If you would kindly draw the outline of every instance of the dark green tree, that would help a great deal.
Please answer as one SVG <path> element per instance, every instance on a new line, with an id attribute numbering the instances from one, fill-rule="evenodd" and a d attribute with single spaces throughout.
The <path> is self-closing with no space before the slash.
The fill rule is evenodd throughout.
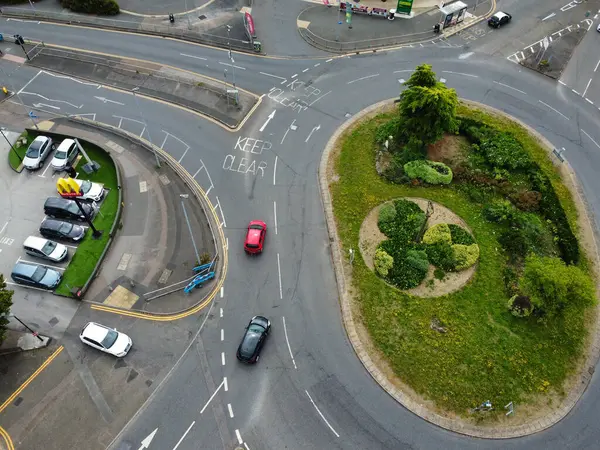
<path id="1" fill-rule="evenodd" d="M 436 81 L 436 75 L 429 64 L 423 64 L 418 66 L 406 83 L 407 88 L 401 93 L 399 107 L 401 127 L 401 134 L 400 138 L 412 148 L 419 149 L 440 139 L 444 133 L 457 133 L 458 125 L 456 118 L 456 110 L 458 103 L 458 98 L 455 90 L 447 87 L 443 83 Z"/>
<path id="2" fill-rule="evenodd" d="M 6 326 L 9 322 L 8 317 L 9 312 L 12 305 L 12 298 L 14 291 L 6 289 L 6 283 L 2 274 L 0 274 L 0 345 L 4 339 L 6 331 Z"/>

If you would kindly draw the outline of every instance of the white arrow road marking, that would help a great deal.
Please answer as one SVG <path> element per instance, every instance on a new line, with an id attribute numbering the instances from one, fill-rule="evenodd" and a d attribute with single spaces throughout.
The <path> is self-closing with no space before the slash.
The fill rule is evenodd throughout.
<path id="1" fill-rule="evenodd" d="M 156 428 L 153 432 L 148 435 L 145 439 L 141 441 L 141 445 L 138 450 L 143 450 L 149 448 L 152 441 L 154 437 L 157 432 L 158 428 Z"/>
<path id="2" fill-rule="evenodd" d="M 306 139 L 305 142 L 309 142 L 308 141 L 314 132 L 319 130 L 320 128 L 320 123 L 318 126 L 314 127 L 313 128 Z"/>
<path id="3" fill-rule="evenodd" d="M 35 103 L 34 102 L 33 107 L 38 108 L 42 107 L 42 106 L 58 110 L 59 110 L 62 108 L 55 106 L 42 103 Z"/>
<path id="4" fill-rule="evenodd" d="M 260 130 L 258 131 L 263 132 L 266 127 L 270 121 L 274 118 L 276 111 L 277 110 L 272 110 L 274 111 L 270 114 L 269 115 L 267 119 L 263 125 L 260 129 Z"/>
<path id="5" fill-rule="evenodd" d="M 94 98 L 95 98 L 103 102 L 103 103 L 107 103 L 107 102 L 116 104 L 124 106 L 125 104 L 120 102 L 111 100 L 104 97 L 94 96 Z"/>
<path id="6" fill-rule="evenodd" d="M 47 101 L 49 101 L 59 103 L 63 103 L 73 107 L 77 109 L 81 109 L 84 105 L 82 104 L 78 106 L 69 102 L 61 100 L 54 99 L 48 98 L 40 94 L 23 91 L 22 90 L 21 94 L 32 95 L 37 96 Z"/>

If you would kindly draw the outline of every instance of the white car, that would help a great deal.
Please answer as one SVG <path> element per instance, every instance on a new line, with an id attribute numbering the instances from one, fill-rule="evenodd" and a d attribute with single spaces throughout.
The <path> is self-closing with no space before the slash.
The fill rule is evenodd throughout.
<path id="1" fill-rule="evenodd" d="M 54 147 L 52 139 L 46 136 L 37 136 L 30 144 L 23 160 L 24 167 L 30 170 L 39 169 Z"/>
<path id="2" fill-rule="evenodd" d="M 116 330 L 94 322 L 90 322 L 85 325 L 80 334 L 80 340 L 84 343 L 101 351 L 108 353 L 117 357 L 124 357 L 128 352 L 132 346 L 132 341 L 127 335 Z"/>
<path id="3" fill-rule="evenodd" d="M 81 195 L 80 199 L 89 201 L 100 202 L 104 196 L 105 190 L 103 184 L 95 183 L 88 180 L 74 179 L 74 180 L 79 186 L 80 191 L 82 195 Z"/>
<path id="4" fill-rule="evenodd" d="M 78 147 L 76 142 L 72 139 L 66 138 L 68 139 L 64 139 L 58 147 L 51 162 L 52 167 L 56 170 L 64 170 L 67 164 L 73 162 L 79 151 Z"/>

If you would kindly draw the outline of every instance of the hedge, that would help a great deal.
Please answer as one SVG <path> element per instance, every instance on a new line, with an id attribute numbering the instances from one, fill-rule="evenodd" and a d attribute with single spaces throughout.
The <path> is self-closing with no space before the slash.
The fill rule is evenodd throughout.
<path id="1" fill-rule="evenodd" d="M 422 240 L 426 244 L 444 243 L 451 244 L 452 242 L 452 238 L 450 229 L 447 223 L 439 223 L 428 229 L 425 233 Z"/>
<path id="2" fill-rule="evenodd" d="M 470 267 L 476 263 L 479 258 L 479 246 L 476 244 L 467 245 L 459 244 L 452 245 L 453 255 L 455 263 L 454 270 L 460 271 Z"/>
<path id="3" fill-rule="evenodd" d="M 61 6 L 65 8 L 69 8 L 71 11 L 76 12 L 104 15 L 117 15 L 120 11 L 119 5 L 113 0 L 60 0 Z"/>
<path id="4" fill-rule="evenodd" d="M 449 184 L 452 180 L 452 173 L 451 168 L 442 163 L 426 160 L 416 160 L 408 162 L 404 166 L 404 170 L 407 176 L 411 179 L 417 179 L 433 185 L 440 184 Z"/>

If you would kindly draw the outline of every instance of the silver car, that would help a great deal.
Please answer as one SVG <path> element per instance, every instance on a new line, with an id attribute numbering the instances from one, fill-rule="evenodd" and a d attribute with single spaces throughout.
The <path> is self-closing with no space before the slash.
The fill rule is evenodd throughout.
<path id="1" fill-rule="evenodd" d="M 39 169 L 55 146 L 51 138 L 44 136 L 37 136 L 29 146 L 23 160 L 24 167 L 30 170 Z"/>

